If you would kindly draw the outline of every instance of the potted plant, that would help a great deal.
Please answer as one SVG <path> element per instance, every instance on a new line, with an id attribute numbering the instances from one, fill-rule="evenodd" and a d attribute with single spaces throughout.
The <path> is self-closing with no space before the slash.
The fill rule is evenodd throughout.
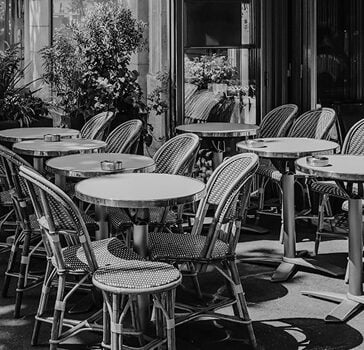
<path id="1" fill-rule="evenodd" d="M 125 114 L 128 119 L 134 118 L 144 106 L 142 99 L 142 91 L 137 81 L 138 72 L 129 68 L 132 54 L 143 47 L 144 24 L 133 17 L 131 11 L 123 6 L 116 3 L 107 2 L 93 5 L 95 6 L 86 12 L 85 16 L 81 21 L 70 24 L 55 33 L 53 44 L 41 50 L 45 72 L 43 76 L 44 81 L 51 84 L 54 94 L 54 105 L 64 111 L 69 116 L 74 128 L 75 122 L 79 122 L 79 128 L 91 117 L 103 111 L 114 111 L 116 115 L 116 124 L 125 121 Z"/>
<path id="2" fill-rule="evenodd" d="M 6 45 L 5 51 L 0 51 L 0 129 L 19 127 L 40 126 L 45 126 L 52 125 L 52 120 L 46 117 L 49 113 L 46 105 L 41 98 L 34 96 L 37 91 L 33 91 L 29 88 L 33 83 L 33 81 L 26 84 L 21 83 L 27 67 L 21 68 L 22 60 L 20 56 L 20 44 Z"/>

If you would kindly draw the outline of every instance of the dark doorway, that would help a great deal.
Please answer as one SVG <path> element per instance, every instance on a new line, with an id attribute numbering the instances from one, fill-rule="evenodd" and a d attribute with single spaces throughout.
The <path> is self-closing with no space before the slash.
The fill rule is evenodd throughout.
<path id="1" fill-rule="evenodd" d="M 364 52 L 364 8 L 362 0 L 317 0 L 317 101 L 323 106 L 333 107 L 337 111 L 344 135 L 357 120 L 364 118 L 364 60 L 363 56 Z"/>

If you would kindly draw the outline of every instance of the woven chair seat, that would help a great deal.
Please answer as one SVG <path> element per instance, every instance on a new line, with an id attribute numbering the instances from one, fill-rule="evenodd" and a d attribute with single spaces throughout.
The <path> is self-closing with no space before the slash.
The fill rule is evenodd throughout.
<path id="1" fill-rule="evenodd" d="M 312 183 L 311 186 L 312 191 L 319 193 L 324 195 L 324 194 L 337 197 L 340 198 L 347 199 L 347 194 L 333 181 L 318 181 Z"/>
<path id="2" fill-rule="evenodd" d="M 116 238 L 106 239 L 91 242 L 91 246 L 94 251 L 98 265 L 100 268 L 108 266 L 121 266 L 125 262 L 122 260 L 143 260 L 140 256 L 125 246 L 121 241 Z M 90 268 L 87 262 L 85 254 L 81 244 L 77 244 L 63 249 L 64 258 L 67 270 L 75 272 L 90 272 Z M 52 257 L 52 262 L 56 267 L 54 257 Z"/>
<path id="3" fill-rule="evenodd" d="M 270 178 L 272 180 L 279 182 L 281 181 L 282 176 L 281 172 L 279 172 L 271 163 L 269 164 L 260 164 L 258 168 L 256 173 L 262 176 Z"/>
<path id="4" fill-rule="evenodd" d="M 169 264 L 156 262 L 134 260 L 125 260 L 119 267 L 99 269 L 93 274 L 93 282 L 96 287 L 106 291 L 116 293 L 139 294 L 144 292 L 149 293 L 157 291 L 164 290 L 175 287 L 176 285 L 180 283 L 181 277 L 180 271 Z"/>
<path id="5" fill-rule="evenodd" d="M 0 191 L 0 205 L 7 206 L 12 206 L 13 204 L 13 202 L 11 196 L 11 192 L 10 190 Z"/>
<path id="6" fill-rule="evenodd" d="M 178 258 L 195 259 L 202 256 L 202 251 L 205 245 L 207 238 L 207 236 L 186 234 L 175 234 L 163 232 L 159 233 L 149 233 L 149 252 L 152 259 L 172 259 Z M 229 245 L 221 240 L 217 240 L 215 245 L 211 254 L 211 259 L 225 258 L 229 251 Z"/>
<path id="7" fill-rule="evenodd" d="M 132 225 L 132 222 L 129 217 L 125 211 L 119 208 L 109 208 L 108 211 L 109 216 L 109 220 L 113 227 L 117 230 L 121 230 L 124 226 L 128 225 Z M 163 208 L 150 208 L 150 223 L 151 225 L 160 223 L 160 219 L 163 213 Z M 175 224 L 177 220 L 177 214 L 173 211 L 169 209 L 165 223 L 166 225 Z"/>

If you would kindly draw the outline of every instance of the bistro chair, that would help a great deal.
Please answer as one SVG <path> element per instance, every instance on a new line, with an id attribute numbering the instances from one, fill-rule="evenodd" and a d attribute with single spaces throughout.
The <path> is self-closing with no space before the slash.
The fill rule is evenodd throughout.
<path id="1" fill-rule="evenodd" d="M 322 236 L 328 236 L 340 238 L 347 237 L 344 233 L 324 231 L 324 226 L 325 220 L 329 219 L 331 225 L 334 219 L 333 217 L 329 200 L 331 196 L 339 199 L 348 200 L 347 194 L 333 181 L 312 181 L 310 185 L 311 190 L 319 194 L 318 221 L 315 243 L 315 254 L 318 254 L 319 246 Z M 348 132 L 345 138 L 341 152 L 341 154 L 354 155 L 364 155 L 364 118 L 353 125 Z M 325 213 L 326 211 L 329 217 L 325 219 Z M 344 205 L 344 211 L 346 209 Z"/>
<path id="2" fill-rule="evenodd" d="M 116 153 L 128 153 L 135 154 L 137 150 L 138 143 L 142 130 L 143 125 L 142 121 L 137 119 L 133 119 L 122 124 L 115 128 L 109 135 L 106 139 L 107 146 L 105 152 Z"/>
<path id="3" fill-rule="evenodd" d="M 286 104 L 275 108 L 266 114 L 261 123 L 259 129 L 257 136 L 258 138 L 277 137 L 284 137 L 288 132 L 298 111 L 298 107 L 293 104 Z M 269 180 L 264 176 L 266 166 L 273 166 L 269 159 L 264 159 L 260 160 L 260 164 L 257 171 L 257 175 L 261 175 L 259 180 L 258 191 L 257 191 L 259 198 L 259 209 L 263 209 L 262 208 L 264 201 L 265 188 Z"/>
<path id="4" fill-rule="evenodd" d="M 105 314 L 103 328 L 97 321 L 102 315 L 102 310 L 98 311 L 84 320 L 72 320 L 64 318 L 68 300 L 77 290 L 87 287 L 87 283 L 97 269 L 101 268 L 95 280 L 109 292 L 115 287 L 120 287 L 119 294 L 127 290 L 126 296 L 146 293 L 153 294 L 158 294 L 174 288 L 180 278 L 179 272 L 171 266 L 166 264 L 155 264 L 145 261 L 116 238 L 105 239 L 91 242 L 87 227 L 78 208 L 64 192 L 35 171 L 28 167 L 20 166 L 20 175 L 24 178 L 49 254 L 47 273 L 43 285 L 39 306 L 36 316 L 32 339 L 32 345 L 37 344 L 41 321 L 52 324 L 50 343 L 50 349 L 57 349 L 57 345 L 78 332 L 88 330 L 103 331 L 105 342 L 109 338 L 108 330 L 121 336 L 122 327 L 116 324 L 115 319 L 111 319 L 111 328 L 108 319 Z M 54 307 L 53 317 L 44 317 L 50 290 L 56 284 L 57 292 Z M 125 334 L 140 332 L 138 329 L 131 331 L 125 328 Z M 132 312 L 132 317 L 138 317 L 135 308 Z M 109 309 L 110 316 L 119 311 Z M 172 325 L 172 321 L 168 317 L 167 324 Z M 68 277 L 73 277 L 77 282 L 73 282 Z M 171 297 L 168 301 L 173 309 Z M 115 346 L 111 349 L 120 349 Z"/>
<path id="5" fill-rule="evenodd" d="M 190 175 L 192 170 L 199 147 L 199 138 L 197 135 L 190 133 L 185 133 L 176 136 L 167 141 L 158 149 L 153 158 L 155 162 L 156 168 L 155 172 L 160 173 L 183 175 Z M 151 225 L 162 227 L 166 225 L 178 224 L 181 228 L 181 221 L 182 207 L 177 208 L 177 214 L 168 208 L 150 208 L 150 217 Z M 113 228 L 118 232 L 122 231 L 126 227 L 131 227 L 132 223 L 124 210 L 117 208 L 109 208 L 109 218 Z"/>
<path id="6" fill-rule="evenodd" d="M 322 108 L 322 109 L 307 111 L 296 119 L 293 123 L 286 137 L 300 137 L 320 139 L 326 139 L 330 132 L 336 121 L 336 114 L 334 110 L 330 108 Z M 271 162 L 265 164 L 263 163 L 259 168 L 259 175 L 263 177 L 263 178 L 259 192 L 260 198 L 259 200 L 258 213 L 263 213 L 272 215 L 282 215 L 277 213 L 263 211 L 265 205 L 264 196 L 265 188 L 269 181 L 273 181 L 279 188 L 279 194 L 281 194 L 280 182 L 282 177 L 282 175 Z M 308 191 L 307 182 L 306 184 L 301 186 L 304 194 L 307 195 L 309 208 L 311 208 L 311 203 Z"/>
<path id="7" fill-rule="evenodd" d="M 39 227 L 34 216 L 29 214 L 30 201 L 24 181 L 19 175 L 19 167 L 22 165 L 31 167 L 27 162 L 18 155 L 4 146 L 0 145 L 0 157 L 3 168 L 5 172 L 13 207 L 17 221 L 16 229 L 12 241 L 7 267 L 5 273 L 2 295 L 7 296 L 11 278 L 18 278 L 15 304 L 14 317 L 19 317 L 23 293 L 33 288 L 42 283 L 42 276 L 32 275 L 29 270 L 30 266 L 31 258 L 36 255 L 45 255 L 40 248 L 42 242 Z M 15 268 L 17 255 L 21 252 L 20 265 L 18 269 Z"/>
<path id="8" fill-rule="evenodd" d="M 107 112 L 103 112 L 96 115 L 87 121 L 81 129 L 80 133 L 82 138 L 97 140 L 103 140 L 104 136 L 112 121 L 114 117 L 114 113 L 109 111 Z"/>
<path id="9" fill-rule="evenodd" d="M 22 301 L 23 293 L 33 288 L 42 283 L 44 275 L 35 275 L 30 272 L 30 265 L 33 257 L 38 257 L 45 258 L 45 251 L 41 236 L 40 228 L 36 217 L 32 211 L 29 194 L 23 178 L 19 176 L 20 166 L 25 166 L 34 170 L 29 163 L 12 151 L 3 146 L 0 146 L 0 158 L 4 167 L 10 190 L 13 206 L 17 220 L 17 227 L 11 244 L 10 255 L 8 260 L 2 292 L 3 296 L 7 295 L 11 278 L 18 278 L 15 304 L 14 317 L 19 317 Z M 83 218 L 89 230 L 94 231 L 97 227 L 96 222 L 86 214 L 82 213 Z M 21 251 L 20 263 L 18 268 L 16 267 L 17 261 L 17 257 Z"/>
<path id="10" fill-rule="evenodd" d="M 166 232 L 151 232 L 149 238 L 149 252 L 152 260 L 167 262 L 183 267 L 182 271 L 187 276 L 192 277 L 199 297 L 203 297 L 197 277 L 206 271 L 207 265 L 215 268 L 225 279 L 231 293 L 231 297 L 203 308 L 196 309 L 190 305 L 177 304 L 177 308 L 187 311 L 186 318 L 177 319 L 177 325 L 193 319 L 204 316 L 229 320 L 247 325 L 251 343 L 255 349 L 256 341 L 237 267 L 236 262 L 235 250 L 239 239 L 242 215 L 245 210 L 250 193 L 251 182 L 258 166 L 258 158 L 255 154 L 243 153 L 227 159 L 216 168 L 208 181 L 205 196 L 200 202 L 196 213 L 193 227 L 191 233 L 182 234 Z M 213 217 L 207 235 L 202 234 L 204 222 L 208 209 L 212 209 Z M 234 316 L 222 315 L 216 312 L 219 308 L 233 304 Z"/>
<path id="11" fill-rule="evenodd" d="M 293 122 L 293 120 L 297 113 L 298 109 L 297 105 L 291 104 L 287 104 L 276 107 L 265 115 L 260 125 L 257 137 L 261 138 L 274 137 L 284 137 L 287 133 Z"/>

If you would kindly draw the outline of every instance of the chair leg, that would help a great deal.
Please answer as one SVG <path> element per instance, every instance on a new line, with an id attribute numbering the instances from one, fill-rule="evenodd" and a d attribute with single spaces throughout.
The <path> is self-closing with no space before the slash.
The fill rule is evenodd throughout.
<path id="1" fill-rule="evenodd" d="M 176 289 L 173 289 L 166 292 L 166 313 L 167 313 L 166 317 L 167 317 L 166 321 L 167 341 L 167 349 L 170 350 L 175 350 L 176 348 L 175 326 L 175 311 L 174 313 L 175 303 Z"/>
<path id="2" fill-rule="evenodd" d="M 325 204 L 325 203 L 327 199 L 327 195 L 324 195 L 320 194 L 319 198 L 318 217 L 318 221 L 316 234 L 314 252 L 316 256 L 318 254 L 319 246 L 321 239 L 321 235 L 324 225 Z"/>
<path id="3" fill-rule="evenodd" d="M 39 318 L 42 316 L 45 311 L 47 304 L 49 294 L 51 285 L 54 278 L 56 274 L 56 270 L 52 268 L 51 264 L 49 261 L 47 264 L 44 280 L 40 299 L 33 329 L 32 337 L 31 341 L 31 345 L 37 345 L 40 328 L 42 322 Z"/>
<path id="4" fill-rule="evenodd" d="M 111 346 L 110 345 L 110 315 L 109 315 L 105 299 L 105 297 L 104 296 L 103 307 L 103 338 L 102 345 L 105 349 L 106 348 L 105 345 Z"/>
<path id="5" fill-rule="evenodd" d="M 145 342 L 144 341 L 143 335 L 141 331 L 142 330 L 139 316 L 138 307 L 137 298 L 130 296 L 128 297 L 131 298 L 131 306 L 132 324 L 136 332 L 140 332 L 140 335 L 138 335 L 138 341 L 140 346 L 143 346 Z"/>
<path id="6" fill-rule="evenodd" d="M 58 286 L 56 300 L 54 310 L 52 327 L 51 332 L 51 339 L 49 340 L 50 346 L 50 350 L 56 350 L 58 346 L 58 340 L 63 328 L 63 318 L 65 310 L 64 293 L 65 289 L 66 275 L 64 274 L 58 274 Z"/>
<path id="7" fill-rule="evenodd" d="M 19 231 L 19 233 L 15 238 L 11 248 L 7 267 L 6 272 L 5 271 L 4 283 L 2 291 L 2 296 L 6 298 L 8 291 L 11 277 L 10 274 L 14 267 L 14 266 L 20 243 L 22 242 L 24 235 L 23 236 L 23 231 Z"/>
<path id="8" fill-rule="evenodd" d="M 122 339 L 121 325 L 119 324 L 120 302 L 120 295 L 116 294 L 112 294 L 112 305 L 111 326 L 111 350 L 118 350 L 122 349 L 123 340 Z"/>
<path id="9" fill-rule="evenodd" d="M 24 236 L 22 253 L 19 271 L 18 284 L 17 283 L 16 295 L 14 315 L 15 318 L 19 318 L 22 301 L 23 292 L 25 283 L 25 275 L 28 269 L 29 261 L 29 248 L 31 235 L 31 231 L 29 230 L 25 230 L 24 232 Z"/>
<path id="10" fill-rule="evenodd" d="M 230 272 L 231 277 L 234 284 L 233 286 L 234 292 L 236 299 L 236 303 L 238 307 L 239 313 L 238 317 L 242 318 L 246 322 L 248 322 L 247 325 L 250 341 L 253 348 L 255 349 L 257 348 L 257 344 L 253 327 L 252 322 L 250 318 L 244 293 L 237 267 L 235 261 L 228 261 L 228 265 Z"/>

